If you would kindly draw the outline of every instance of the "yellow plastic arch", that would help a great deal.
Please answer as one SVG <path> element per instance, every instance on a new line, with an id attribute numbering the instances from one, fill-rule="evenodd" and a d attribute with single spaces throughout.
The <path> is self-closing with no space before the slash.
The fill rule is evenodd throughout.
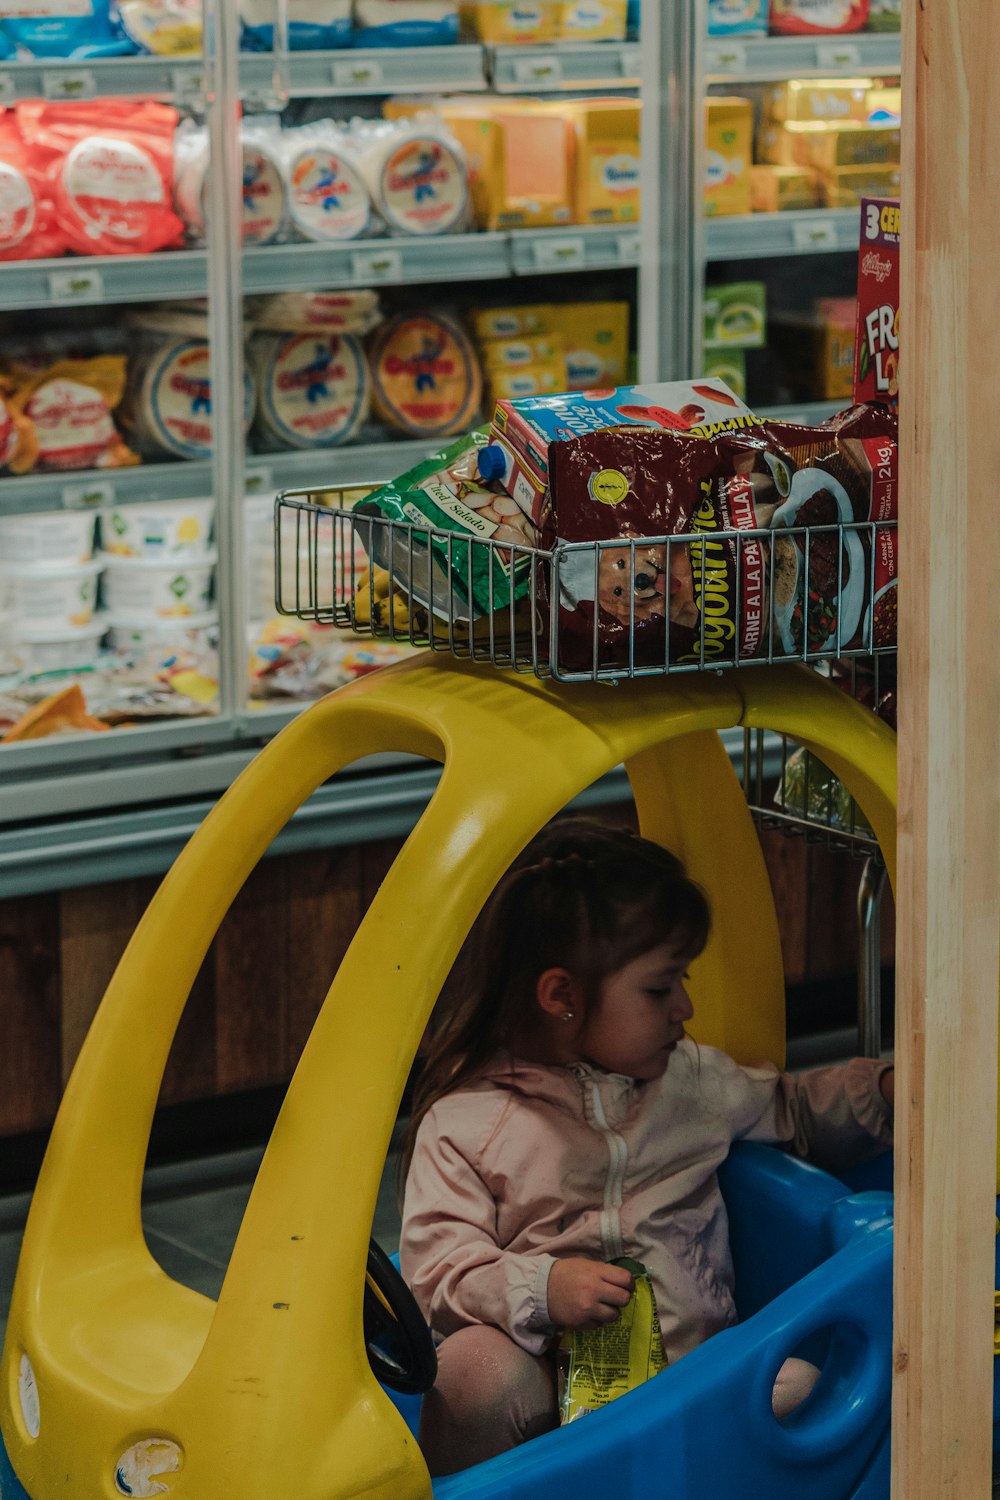
<path id="1" fill-rule="evenodd" d="M 395 1500 L 430 1496 L 430 1482 L 414 1440 L 369 1371 L 360 1331 L 365 1257 L 380 1173 L 408 1070 L 438 990 L 487 895 L 528 839 L 582 789 L 622 761 L 629 769 L 643 831 L 677 848 L 708 892 L 717 916 L 714 936 L 692 979 L 699 1037 L 741 1056 L 782 1058 L 784 1027 L 780 950 L 773 902 L 750 817 L 715 731 L 755 722 L 803 736 L 849 782 L 891 857 L 895 753 L 890 733 L 811 673 L 785 670 L 568 688 L 423 657 L 340 690 L 296 719 L 246 770 L 202 825 L 163 882 L 119 964 L 70 1080 L 32 1204 L 11 1308 L 0 1389 L 0 1423 L 10 1459 L 29 1496 L 116 1497 L 115 1467 L 143 1462 L 178 1500 L 269 1500 L 293 1490 L 300 1500 L 332 1500 L 358 1494 Z M 440 786 L 385 880 L 338 971 L 296 1070 L 253 1189 L 218 1304 L 176 1284 L 154 1264 L 141 1235 L 140 1190 L 150 1125 L 174 1030 L 208 946 L 239 887 L 290 815 L 323 780 L 359 757 L 393 748 L 442 761 Z M 23 1397 L 29 1360 L 38 1401 Z"/>

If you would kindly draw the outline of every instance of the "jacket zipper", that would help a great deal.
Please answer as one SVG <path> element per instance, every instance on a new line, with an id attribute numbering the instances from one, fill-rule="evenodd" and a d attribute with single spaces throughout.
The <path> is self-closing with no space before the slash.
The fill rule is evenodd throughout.
<path id="1" fill-rule="evenodd" d="M 608 1261 L 624 1256 L 620 1211 L 622 1204 L 624 1182 L 628 1156 L 628 1149 L 624 1138 L 609 1125 L 597 1083 L 589 1081 L 593 1114 L 598 1128 L 606 1140 L 609 1152 L 609 1164 L 606 1178 L 601 1222 L 602 1248 Z"/>

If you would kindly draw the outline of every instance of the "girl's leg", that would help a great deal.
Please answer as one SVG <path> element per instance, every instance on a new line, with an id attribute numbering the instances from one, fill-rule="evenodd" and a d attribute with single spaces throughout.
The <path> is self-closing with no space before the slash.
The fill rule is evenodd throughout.
<path id="1" fill-rule="evenodd" d="M 778 1421 L 788 1416 L 802 1404 L 812 1391 L 820 1375 L 819 1369 L 813 1363 L 793 1357 L 784 1362 L 777 1375 L 772 1392 L 772 1410 Z"/>
<path id="2" fill-rule="evenodd" d="M 505 1451 L 558 1425 L 555 1373 L 550 1359 L 529 1355 L 497 1328 L 479 1326 L 462 1329 L 445 1339 L 438 1350 L 438 1373 L 434 1387 L 423 1397 L 419 1435 L 420 1445 L 432 1477 L 450 1474 Z"/>

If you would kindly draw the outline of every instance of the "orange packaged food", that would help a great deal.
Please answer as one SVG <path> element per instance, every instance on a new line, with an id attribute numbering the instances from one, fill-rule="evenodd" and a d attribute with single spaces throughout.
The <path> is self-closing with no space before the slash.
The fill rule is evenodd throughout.
<path id="1" fill-rule="evenodd" d="M 108 355 L 87 359 L 65 359 L 35 371 L 13 366 L 0 373 L 0 390 L 10 390 L 4 405 L 19 430 L 18 442 L 8 462 L 12 472 L 21 473 L 34 469 L 53 471 L 117 467 L 138 464 L 140 458 L 128 447 L 114 425 L 113 414 L 125 392 L 125 357 Z"/>
<path id="2" fill-rule="evenodd" d="M 183 224 L 173 209 L 173 139 L 178 120 L 175 109 L 149 100 L 104 99 L 91 101 L 21 102 L 15 107 L 22 135 L 44 174 L 54 205 L 56 219 L 69 247 L 80 254 L 147 254 L 183 243 Z"/>
<path id="3" fill-rule="evenodd" d="M 0 261 L 54 257 L 62 254 L 66 247 L 64 238 L 56 226 L 51 196 L 18 127 L 14 113 L 0 111 Z"/>

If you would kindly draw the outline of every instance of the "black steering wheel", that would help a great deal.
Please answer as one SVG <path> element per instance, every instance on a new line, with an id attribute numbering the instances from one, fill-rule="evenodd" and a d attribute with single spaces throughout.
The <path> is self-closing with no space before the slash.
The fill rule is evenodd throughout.
<path id="1" fill-rule="evenodd" d="M 374 1239 L 370 1239 L 365 1280 L 363 1320 L 367 1355 L 373 1372 L 382 1384 L 404 1394 L 420 1394 L 431 1388 L 436 1378 L 437 1362 L 434 1342 L 413 1295 L 393 1263 Z"/>

